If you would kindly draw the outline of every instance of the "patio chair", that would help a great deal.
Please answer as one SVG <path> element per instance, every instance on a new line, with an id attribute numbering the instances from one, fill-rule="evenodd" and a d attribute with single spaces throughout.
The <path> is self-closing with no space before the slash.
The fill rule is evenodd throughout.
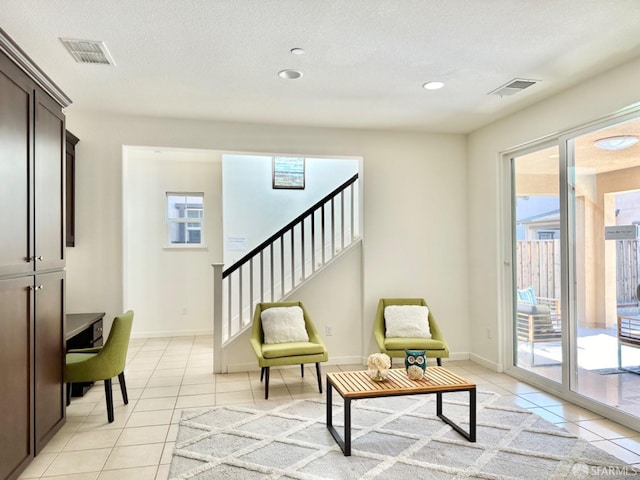
<path id="1" fill-rule="evenodd" d="M 560 310 L 560 303 L 559 299 L 548 298 L 544 297 L 536 297 L 534 287 L 528 287 L 527 289 L 517 290 L 517 336 L 519 341 L 523 341 L 529 344 L 531 356 L 531 364 L 535 365 L 535 344 L 538 343 L 560 341 L 562 337 L 559 314 Z"/>
<path id="2" fill-rule="evenodd" d="M 617 325 L 617 337 L 618 343 L 617 347 L 618 369 L 623 370 L 622 361 L 622 345 L 640 349 L 640 315 L 619 315 Z M 637 373 L 634 369 L 633 373 Z"/>
<path id="3" fill-rule="evenodd" d="M 518 305 L 522 307 L 523 312 L 532 305 L 536 307 L 536 313 L 540 314 L 547 313 L 549 314 L 552 324 L 556 329 L 560 329 L 561 325 L 560 318 L 560 299 L 548 297 L 542 297 L 536 295 L 534 287 L 531 286 L 525 289 L 517 290 Z"/>

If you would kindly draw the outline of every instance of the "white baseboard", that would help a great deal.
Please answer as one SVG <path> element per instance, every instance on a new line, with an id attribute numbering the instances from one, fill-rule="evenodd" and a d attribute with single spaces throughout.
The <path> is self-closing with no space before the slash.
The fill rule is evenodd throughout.
<path id="1" fill-rule="evenodd" d="M 470 354 L 469 359 L 474 362 L 480 365 L 490 369 L 498 373 L 502 373 L 504 370 L 503 365 L 500 363 L 491 361 L 485 358 L 475 354 Z"/>
<path id="2" fill-rule="evenodd" d="M 366 365 L 366 359 L 363 364 L 360 356 L 353 356 L 331 357 L 331 355 L 327 364 L 330 365 L 348 365 L 359 364 Z"/>
<path id="3" fill-rule="evenodd" d="M 137 332 L 132 332 L 130 337 L 135 339 L 142 338 L 158 338 L 173 337 L 196 336 L 212 336 L 212 329 L 205 329 L 203 330 L 191 330 L 177 331 L 173 330 L 169 331 Z"/>
<path id="4" fill-rule="evenodd" d="M 452 352 L 448 358 L 450 360 L 460 361 L 463 360 L 469 360 L 470 358 L 470 353 L 468 352 Z M 448 359 L 443 359 L 444 362 Z"/>

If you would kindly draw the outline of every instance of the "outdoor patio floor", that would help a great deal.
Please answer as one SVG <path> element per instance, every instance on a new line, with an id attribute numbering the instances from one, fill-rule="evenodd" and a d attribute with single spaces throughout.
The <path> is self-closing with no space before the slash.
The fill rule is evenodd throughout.
<path id="1" fill-rule="evenodd" d="M 618 369 L 618 343 L 615 329 L 590 329 L 584 328 L 579 330 L 577 358 L 578 362 L 578 374 L 575 392 L 638 417 L 640 417 L 640 374 L 632 371 L 640 372 L 640 349 L 622 345 L 622 370 Z M 536 373 L 560 382 L 561 378 L 562 346 L 560 342 L 539 343 L 534 346 L 534 363 L 531 367 L 531 354 L 530 345 L 525 342 L 519 342 L 518 356 L 521 366 Z"/>

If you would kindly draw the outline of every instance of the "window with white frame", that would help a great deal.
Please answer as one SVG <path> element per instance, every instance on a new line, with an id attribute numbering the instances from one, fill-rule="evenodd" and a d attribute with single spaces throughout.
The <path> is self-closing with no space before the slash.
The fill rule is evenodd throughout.
<path id="1" fill-rule="evenodd" d="M 166 192 L 166 197 L 167 243 L 170 246 L 204 246 L 204 193 L 184 193 Z"/>

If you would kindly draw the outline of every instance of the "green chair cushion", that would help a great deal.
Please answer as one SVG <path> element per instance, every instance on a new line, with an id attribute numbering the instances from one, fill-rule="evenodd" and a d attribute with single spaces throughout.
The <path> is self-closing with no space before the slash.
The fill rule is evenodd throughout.
<path id="1" fill-rule="evenodd" d="M 308 355 L 321 354 L 325 352 L 325 348 L 324 345 L 308 342 L 286 342 L 288 343 L 268 344 L 262 344 L 262 356 L 266 359 L 273 358 L 288 357 L 304 355 Z"/>
<path id="2" fill-rule="evenodd" d="M 74 364 L 78 364 L 85 361 L 97 356 L 97 353 L 69 353 L 66 357 L 66 363 L 69 365 Z"/>
<path id="3" fill-rule="evenodd" d="M 430 350 L 445 350 L 446 346 L 442 341 L 431 339 L 415 337 L 406 338 L 404 337 L 385 337 L 384 341 L 384 345 L 387 350 L 402 350 L 407 349 Z"/>
<path id="4" fill-rule="evenodd" d="M 110 369 L 101 360 L 96 353 L 68 353 L 66 356 L 66 381 L 71 383 L 76 382 L 87 382 L 101 380 L 112 377 Z"/>
<path id="5" fill-rule="evenodd" d="M 66 356 L 66 382 L 72 383 L 97 381 L 111 378 L 121 372 L 114 372 L 115 370 L 103 356 L 96 353 L 68 353 Z"/>

